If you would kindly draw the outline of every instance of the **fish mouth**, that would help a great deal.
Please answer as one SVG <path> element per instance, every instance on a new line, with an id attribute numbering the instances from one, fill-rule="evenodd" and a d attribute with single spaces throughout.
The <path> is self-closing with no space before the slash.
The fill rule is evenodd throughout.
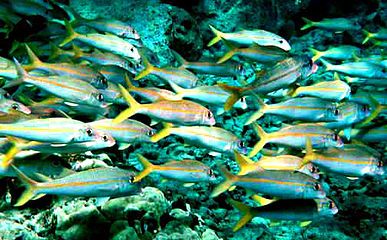
<path id="1" fill-rule="evenodd" d="M 21 112 L 25 114 L 31 114 L 32 111 L 28 108 L 26 107 L 24 107 L 20 109 Z"/>
<path id="2" fill-rule="evenodd" d="M 313 74 L 313 73 L 317 72 L 318 68 L 318 65 L 314 63 L 312 67 L 311 73 Z"/>

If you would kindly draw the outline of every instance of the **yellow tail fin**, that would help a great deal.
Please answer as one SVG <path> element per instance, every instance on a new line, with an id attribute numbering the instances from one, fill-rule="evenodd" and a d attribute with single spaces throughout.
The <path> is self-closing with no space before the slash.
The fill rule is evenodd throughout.
<path id="1" fill-rule="evenodd" d="M 248 125 L 252 123 L 261 118 L 264 114 L 266 109 L 267 109 L 268 105 L 266 105 L 260 97 L 256 96 L 255 97 L 257 100 L 258 105 L 259 103 L 259 110 L 252 114 L 248 119 L 244 125 Z"/>
<path id="2" fill-rule="evenodd" d="M 310 162 L 315 158 L 314 155 L 315 155 L 313 151 L 312 144 L 310 137 L 307 137 L 306 140 L 306 151 L 305 156 L 304 156 L 300 166 L 296 169 L 300 169 L 304 166 Z"/>
<path id="3" fill-rule="evenodd" d="M 310 28 L 314 26 L 314 22 L 304 17 L 301 18 L 305 21 L 306 24 L 301 28 L 301 30 L 305 30 Z"/>
<path id="4" fill-rule="evenodd" d="M 230 97 L 227 100 L 224 106 L 225 111 L 229 111 L 233 106 L 242 96 L 241 91 L 242 93 L 242 88 L 240 87 L 229 86 L 225 84 L 219 83 L 218 86 L 231 93 Z"/>
<path id="5" fill-rule="evenodd" d="M 171 134 L 171 130 L 173 126 L 173 125 L 169 123 L 165 123 L 162 125 L 164 125 L 163 129 L 162 129 L 157 133 L 153 135 L 150 139 L 152 142 L 157 142 L 162 139 L 170 135 Z"/>
<path id="6" fill-rule="evenodd" d="M 154 165 L 148 161 L 145 157 L 140 154 L 137 154 L 137 156 L 144 169 L 139 173 L 135 176 L 135 178 L 133 182 L 138 182 L 143 178 L 150 174 L 154 169 L 155 165 Z"/>
<path id="7" fill-rule="evenodd" d="M 21 206 L 23 205 L 30 200 L 36 197 L 37 193 L 36 195 L 37 185 L 39 183 L 33 180 L 28 177 L 17 168 L 13 165 L 11 165 L 11 166 L 18 176 L 21 181 L 25 184 L 26 188 L 26 189 L 22 194 L 20 198 L 19 198 L 17 202 L 14 206 Z"/>
<path id="8" fill-rule="evenodd" d="M 66 30 L 68 34 L 68 35 L 59 45 L 59 47 L 62 47 L 68 43 L 72 41 L 76 38 L 80 36 L 80 34 L 76 33 L 73 28 L 71 24 L 71 23 L 66 20 L 65 19 L 65 24 Z"/>
<path id="9" fill-rule="evenodd" d="M 119 84 L 119 86 L 122 95 L 129 105 L 129 108 L 120 113 L 112 122 L 113 124 L 117 124 L 120 123 L 126 119 L 137 113 L 141 106 L 129 93 L 123 86 Z"/>
<path id="10" fill-rule="evenodd" d="M 211 197 L 215 197 L 219 195 L 233 186 L 238 177 L 229 172 L 224 166 L 220 166 L 219 168 L 220 168 L 222 174 L 225 178 L 224 182 L 220 183 L 219 185 L 215 187 L 210 196 Z"/>
<path id="11" fill-rule="evenodd" d="M 273 199 L 267 199 L 261 196 L 255 194 L 255 195 L 252 196 L 252 199 L 256 202 L 260 204 L 262 206 L 268 205 L 269 204 L 277 200 Z"/>
<path id="12" fill-rule="evenodd" d="M 237 163 L 240 169 L 239 173 L 236 175 L 244 175 L 250 172 L 255 170 L 254 162 L 255 164 L 255 162 L 245 156 L 241 154 L 235 150 L 234 151 L 234 156 L 235 160 Z"/>
<path id="13" fill-rule="evenodd" d="M 138 80 L 141 79 L 146 76 L 150 74 L 154 71 L 155 67 L 151 64 L 144 54 L 140 51 L 139 51 L 142 61 L 144 65 L 145 69 L 138 74 L 134 79 L 134 80 Z"/>
<path id="14" fill-rule="evenodd" d="M 180 67 L 186 67 L 187 63 L 188 64 L 187 60 L 184 59 L 180 54 L 173 50 L 171 50 L 172 54 L 174 55 L 175 59 L 180 65 Z"/>
<path id="15" fill-rule="evenodd" d="M 261 150 L 268 140 L 268 135 L 255 121 L 253 124 L 252 122 L 253 128 L 256 132 L 260 139 L 254 146 L 252 150 L 248 156 L 249 158 L 253 157 Z"/>
<path id="16" fill-rule="evenodd" d="M 230 204 L 238 210 L 239 210 L 242 216 L 235 226 L 233 227 L 233 231 L 235 232 L 237 231 L 250 221 L 253 217 L 254 219 L 254 214 L 251 207 L 248 206 L 240 202 L 230 199 L 229 202 Z"/>
<path id="17" fill-rule="evenodd" d="M 209 25 L 210 29 L 212 30 L 215 35 L 215 37 L 206 45 L 209 47 L 213 45 L 222 39 L 222 37 L 223 33 L 213 27 L 214 26 Z"/>
<path id="18" fill-rule="evenodd" d="M 312 59 L 313 61 L 314 62 L 321 57 L 325 55 L 324 54 L 322 51 L 319 51 L 313 48 L 309 48 L 309 50 L 313 55 Z"/>
<path id="19" fill-rule="evenodd" d="M 12 140 L 12 145 L 10 149 L 5 153 L 1 159 L 0 166 L 1 168 L 6 169 L 11 165 L 14 158 L 16 154 L 20 152 L 21 151 L 17 145 L 17 143 L 13 141 Z"/>
<path id="20" fill-rule="evenodd" d="M 363 44 L 367 43 L 369 40 L 373 38 L 374 34 L 369 32 L 365 30 L 363 30 L 363 32 L 366 36 L 362 43 Z"/>
<path id="21" fill-rule="evenodd" d="M 26 43 L 25 46 L 30 62 L 30 65 L 24 67 L 27 71 L 30 70 L 34 69 L 44 64 L 36 55 Z"/>

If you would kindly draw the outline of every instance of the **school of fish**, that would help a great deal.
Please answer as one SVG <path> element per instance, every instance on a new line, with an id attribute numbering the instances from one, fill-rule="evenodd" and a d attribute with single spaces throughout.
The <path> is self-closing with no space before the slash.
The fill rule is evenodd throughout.
<path id="1" fill-rule="evenodd" d="M 55 7 L 65 11 L 66 19 L 55 19 L 48 15 L 49 25 L 38 34 L 47 37 L 15 44 L 14 52 L 22 53 L 10 58 L 0 56 L 0 75 L 2 79 L 0 91 L 0 177 L 17 177 L 25 186 L 25 192 L 12 204 L 17 207 L 47 195 L 82 197 L 115 198 L 139 193 L 144 186 L 143 179 L 152 174 L 189 186 L 196 183 L 208 183 L 209 196 L 215 198 L 238 187 L 246 190 L 246 194 L 256 202 L 254 206 L 229 198 L 227 202 L 241 212 L 241 217 L 232 230 L 236 232 L 256 216 L 276 220 L 296 221 L 304 225 L 319 218 L 332 216 L 338 212 L 338 208 L 319 179 L 321 173 L 334 177 L 343 176 L 351 180 L 367 176 L 380 177 L 384 175 L 382 154 L 368 144 L 381 144 L 385 147 L 387 132 L 385 121 L 387 114 L 387 59 L 385 51 L 387 40 L 387 29 L 371 33 L 346 18 L 324 19 L 318 23 L 304 18 L 306 25 L 300 29 L 318 28 L 333 32 L 356 31 L 364 35 L 363 46 L 347 45 L 332 46 L 326 50 L 310 48 L 307 54 L 294 53 L 289 42 L 277 34 L 261 29 L 222 32 L 214 26 L 209 26 L 214 35 L 207 47 L 227 49 L 221 58 L 206 62 L 190 62 L 172 50 L 176 65 L 160 66 L 152 62 L 152 54 L 145 48 L 137 31 L 122 21 L 107 19 L 84 19 L 68 6 L 57 3 Z M 49 159 L 50 155 L 76 154 L 91 151 L 128 151 L 129 146 L 141 147 L 141 143 L 157 143 L 172 135 L 179 137 L 187 144 L 208 150 L 210 157 L 217 156 L 235 161 L 239 167 L 239 172 L 230 171 L 225 164 L 215 163 L 210 166 L 197 159 L 172 159 L 162 164 L 151 163 L 156 160 L 137 154 L 138 161 L 144 168 L 140 172 L 122 169 L 113 164 L 79 171 L 59 166 Z M 52 6 L 45 2 L 29 0 L 0 6 L 9 10 L 9 17 L 4 19 L 11 27 L 23 16 L 35 11 L 43 16 Z M 249 145 L 243 136 L 223 127 L 218 121 L 228 111 L 234 111 L 233 115 L 242 113 L 247 116 L 244 123 L 247 129 L 255 132 L 254 145 Z M 231 79 L 207 86 L 203 80 L 207 74 Z M 151 124 L 130 118 L 137 114 L 151 118 Z M 160 80 L 156 86 L 150 77 Z"/>

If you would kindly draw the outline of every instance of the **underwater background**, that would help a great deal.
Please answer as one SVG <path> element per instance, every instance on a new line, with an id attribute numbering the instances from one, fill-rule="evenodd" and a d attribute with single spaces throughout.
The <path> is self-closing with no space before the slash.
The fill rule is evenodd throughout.
<path id="1" fill-rule="evenodd" d="M 387 41 L 387 1 L 282 0 L 187 0 L 183 1 L 135 0 L 77 0 L 71 1 L 21 0 L 2 0 L 0 4 L 0 161 L 0 239 L 230 239 L 387 239 L 385 162 L 387 135 L 386 119 L 387 79 L 386 45 Z M 82 140 L 76 140 L 63 129 L 75 130 Z M 68 93 L 70 85 L 83 94 L 75 95 Z M 218 86 L 215 88 L 187 91 L 201 86 Z"/>

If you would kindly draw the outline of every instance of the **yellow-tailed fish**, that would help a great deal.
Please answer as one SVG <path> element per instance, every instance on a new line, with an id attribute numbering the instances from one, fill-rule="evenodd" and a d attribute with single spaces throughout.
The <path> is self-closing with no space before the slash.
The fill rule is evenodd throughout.
<path id="1" fill-rule="evenodd" d="M 266 47 L 260 46 L 254 42 L 250 47 L 244 48 L 239 48 L 233 45 L 225 40 L 225 43 L 228 49 L 228 50 L 216 63 L 222 63 L 228 60 L 234 56 L 242 57 L 255 62 L 264 63 L 274 63 L 283 60 L 288 57 L 288 53 L 280 48 L 272 47 Z"/>
<path id="2" fill-rule="evenodd" d="M 339 114 L 338 109 L 336 103 L 318 98 L 308 97 L 301 98 L 292 98 L 280 103 L 272 104 L 268 105 L 264 103 L 261 99 L 258 99 L 259 106 L 259 110 L 251 115 L 245 124 L 247 125 L 255 121 L 261 117 L 265 114 L 277 115 L 283 117 L 293 120 L 297 120 L 309 122 L 317 122 L 322 121 L 327 122 L 336 121 Z"/>
<path id="3" fill-rule="evenodd" d="M 372 40 L 376 39 L 379 40 L 387 40 L 387 28 L 381 28 L 378 32 L 374 33 L 369 32 L 365 30 L 363 30 L 363 32 L 366 36 L 362 43 L 363 45 L 371 39 Z"/>
<path id="4" fill-rule="evenodd" d="M 51 18 L 53 8 L 49 2 L 42 1 L 22 0 L 15 0 L 10 2 L 9 2 L 12 9 L 15 12 L 22 15 L 32 16 L 34 15 L 39 16 L 43 16 L 46 18 Z"/>
<path id="5" fill-rule="evenodd" d="M 95 87 L 103 89 L 107 87 L 107 80 L 102 74 L 95 70 L 87 66 L 81 65 L 76 65 L 68 63 L 50 63 L 42 62 L 27 45 L 25 45 L 31 63 L 28 65 L 24 65 L 23 68 L 27 71 L 36 70 L 34 69 L 46 71 L 52 74 L 71 77 L 73 78 L 80 79 L 89 83 Z"/>
<path id="6" fill-rule="evenodd" d="M 89 83 L 79 79 L 67 76 L 56 76 L 58 75 L 39 77 L 41 76 L 34 76 L 27 73 L 15 58 L 15 62 L 17 67 L 18 74 L 20 81 L 34 85 L 48 92 L 65 100 L 73 103 L 77 103 L 90 105 L 95 106 L 106 107 L 107 105 L 104 101 L 103 95 L 94 87 Z"/>
<path id="7" fill-rule="evenodd" d="M 369 91 L 358 89 L 355 93 L 351 95 L 350 100 L 352 102 L 354 102 L 365 105 L 372 105 L 371 98 L 377 101 L 378 103 L 379 104 L 383 106 L 387 106 L 387 93 L 384 91 Z"/>
<path id="8" fill-rule="evenodd" d="M 235 43 L 240 45 L 249 46 L 255 43 L 261 46 L 272 46 L 280 48 L 286 51 L 290 51 L 291 47 L 287 41 L 283 38 L 274 33 L 259 29 L 253 30 L 243 30 L 238 32 L 230 33 L 224 33 L 216 29 L 210 25 L 210 28 L 216 36 L 209 42 L 207 46 L 211 46 L 223 39 L 224 39 L 230 42 Z"/>
<path id="9" fill-rule="evenodd" d="M 229 110 L 238 99 L 243 96 L 248 95 L 255 94 L 260 95 L 269 93 L 279 89 L 287 87 L 292 84 L 296 82 L 299 78 L 305 78 L 317 70 L 317 65 L 315 65 L 311 59 L 305 56 L 294 56 L 286 59 L 278 63 L 272 67 L 266 70 L 261 74 L 251 83 L 245 86 L 241 87 L 233 87 L 222 84 L 221 86 L 226 90 L 232 93 L 225 105 L 225 110 Z"/>
<path id="10" fill-rule="evenodd" d="M 350 138 L 353 139 L 363 142 L 368 143 L 375 143 L 386 142 L 387 140 L 387 125 L 381 125 L 383 126 L 371 127 L 364 128 L 358 129 L 351 129 L 350 133 Z M 341 131 L 339 134 L 344 137 L 344 131 Z"/>
<path id="11" fill-rule="evenodd" d="M 96 33 L 90 33 L 85 35 L 75 32 L 70 24 L 66 20 L 66 24 L 65 24 L 68 35 L 59 46 L 61 47 L 72 41 L 76 39 L 81 42 L 102 50 L 109 51 L 127 58 L 131 59 L 136 62 L 139 62 L 141 58 L 139 53 L 137 49 L 133 45 L 121 38 L 114 35 L 107 35 Z"/>
<path id="12" fill-rule="evenodd" d="M 47 194 L 50 195 L 60 195 L 78 197 L 118 197 L 130 195 L 138 193 L 140 190 L 138 184 L 134 184 L 133 181 L 135 176 L 134 172 L 116 168 L 112 168 L 102 167 L 78 172 L 59 179 L 52 180 L 45 182 L 37 182 L 31 179 L 15 167 L 13 165 L 13 168 L 16 172 L 20 180 L 27 186 L 25 191 L 18 200 L 15 206 L 22 206 L 31 199 L 35 200 Z"/>
<path id="13" fill-rule="evenodd" d="M 318 22 L 314 22 L 308 19 L 303 17 L 302 19 L 304 20 L 306 24 L 301 28 L 301 30 L 305 30 L 314 27 L 328 30 L 337 31 L 345 31 L 360 30 L 361 26 L 356 22 L 347 18 L 325 18 Z"/>
<path id="14" fill-rule="evenodd" d="M 201 162 L 194 160 L 171 160 L 161 165 L 154 165 L 147 159 L 141 155 L 137 154 L 139 160 L 143 167 L 143 170 L 135 176 L 134 182 L 138 182 L 145 177 L 151 173 L 157 173 L 164 178 L 180 181 L 186 183 L 208 182 L 216 179 L 214 174 L 212 170 L 206 165 Z"/>
<path id="15" fill-rule="evenodd" d="M 123 121 L 133 115 L 137 113 L 145 114 L 154 119 L 183 125 L 215 125 L 215 119 L 213 113 L 208 109 L 199 104 L 186 100 L 168 101 L 170 100 L 161 100 L 154 103 L 144 104 L 140 104 L 130 95 L 126 89 L 119 85 L 123 96 L 128 103 L 130 107 L 119 114 L 113 121 L 113 123 L 119 123 Z"/>
<path id="16" fill-rule="evenodd" d="M 344 79 L 349 83 L 355 85 L 369 85 L 379 87 L 387 87 L 387 83 L 386 79 L 382 78 L 375 78 L 359 77 L 355 77 L 345 76 Z"/>
<path id="17" fill-rule="evenodd" d="M 134 79 L 137 80 L 141 79 L 146 76 L 150 74 L 157 76 L 162 79 L 166 82 L 170 81 L 182 87 L 187 88 L 192 88 L 196 86 L 198 81 L 198 77 L 194 74 L 186 69 L 182 67 L 178 68 L 173 67 L 159 68 L 152 65 L 144 55 L 142 58 L 142 62 L 145 67 L 145 69 L 140 72 Z"/>
<path id="18" fill-rule="evenodd" d="M 267 205 L 258 207 L 251 207 L 239 202 L 232 200 L 229 201 L 233 206 L 241 212 L 242 216 L 236 225 L 234 226 L 233 231 L 237 231 L 250 221 L 255 217 L 267 218 L 273 220 L 296 221 L 308 221 L 317 220 L 326 217 L 330 217 L 337 213 L 338 209 L 333 201 L 327 198 L 322 199 L 281 199 L 273 202 Z"/>
<path id="19" fill-rule="evenodd" d="M 365 175 L 384 175 L 383 163 L 382 159 L 379 159 L 374 156 L 368 151 L 365 150 L 361 147 L 350 145 L 349 146 L 345 145 L 343 149 L 330 148 L 320 151 L 313 151 L 312 147 L 309 140 L 306 147 L 306 154 L 304 158 L 303 165 L 310 162 L 318 166 L 322 170 L 336 174 L 343 175 L 349 177 L 361 177 Z"/>
<path id="20" fill-rule="evenodd" d="M 243 142 L 234 134 L 224 129 L 218 127 L 196 126 L 173 126 L 170 124 L 164 124 L 164 128 L 157 133 L 151 137 L 151 141 L 156 142 L 170 135 L 175 135 L 183 138 L 185 142 L 193 145 L 206 148 L 216 152 L 227 153 L 232 154 L 234 150 L 242 153 L 246 153 L 246 149 Z"/>
<path id="21" fill-rule="evenodd" d="M 340 101 L 344 99 L 349 97 L 351 92 L 351 88 L 346 82 L 339 80 L 341 79 L 337 79 L 333 81 L 324 81 L 316 83 L 312 85 L 306 86 L 301 86 L 294 90 L 291 94 L 292 97 L 305 96 L 317 97 L 323 99 L 335 101 Z"/>
<path id="22" fill-rule="evenodd" d="M 326 194 L 322 188 L 321 184 L 317 180 L 310 176 L 300 172 L 281 170 L 266 170 L 255 172 L 251 172 L 244 175 L 234 175 L 227 170 L 224 166 L 221 166 L 221 172 L 225 179 L 223 182 L 216 186 L 210 196 L 215 197 L 234 186 L 242 187 L 257 193 L 268 195 L 275 198 L 296 199 L 306 199 L 325 198 Z"/>
<path id="23" fill-rule="evenodd" d="M 324 51 L 320 51 L 318 50 L 313 48 L 309 48 L 313 55 L 312 59 L 315 61 L 320 58 L 322 57 L 335 60 L 349 60 L 355 58 L 355 56 L 359 54 L 361 50 L 357 47 L 349 45 L 339 45 L 341 46 L 332 47 Z"/>
<path id="24" fill-rule="evenodd" d="M 210 62 L 189 62 L 176 52 L 172 50 L 173 55 L 174 54 L 175 58 L 180 65 L 180 67 L 182 67 L 186 69 L 191 70 L 197 73 L 206 74 L 208 74 L 220 76 L 236 76 L 243 75 L 244 72 L 243 65 L 239 63 L 228 63 L 222 64 Z"/>
<path id="25" fill-rule="evenodd" d="M 317 124 L 300 124 L 291 126 L 287 126 L 275 132 L 270 133 L 266 133 L 255 121 L 253 124 L 254 131 L 255 130 L 260 138 L 260 139 L 255 145 L 251 152 L 250 151 L 249 157 L 253 157 L 268 143 L 272 143 L 284 146 L 292 147 L 297 148 L 305 148 L 306 144 L 306 138 L 310 138 L 312 142 L 314 148 L 342 147 L 343 143 L 340 137 L 332 130 L 324 127 Z"/>
<path id="26" fill-rule="evenodd" d="M 151 137 L 155 134 L 155 130 L 148 126 L 142 123 L 135 120 L 129 119 L 117 124 L 114 124 L 112 119 L 104 119 L 98 120 L 93 122 L 87 123 L 94 128 L 108 133 L 112 135 L 115 140 L 116 140 L 120 150 L 127 148 L 130 144 L 138 142 L 150 142 Z"/>
<path id="27" fill-rule="evenodd" d="M 50 61 L 58 59 L 73 59 L 74 55 L 75 57 L 75 52 L 72 50 L 65 50 L 58 47 L 52 43 L 50 43 L 51 48 L 51 52 L 48 59 Z"/>
<path id="28" fill-rule="evenodd" d="M 278 170 L 297 171 L 301 172 L 310 176 L 316 179 L 319 179 L 319 169 L 312 164 L 305 164 L 300 169 L 300 165 L 303 163 L 303 159 L 299 157 L 291 155 L 267 156 L 262 156 L 256 163 L 247 157 L 235 151 L 235 159 L 238 164 L 240 171 L 239 169 L 238 175 L 244 175 L 250 172 L 268 170 Z"/>
<path id="29" fill-rule="evenodd" d="M 380 65 L 369 62 L 349 62 L 338 65 L 334 65 L 322 59 L 319 60 L 324 64 L 325 68 L 326 66 L 326 71 L 333 71 L 345 74 L 351 76 L 355 77 L 370 78 L 374 78 L 387 79 L 387 73 L 386 68 Z"/>

